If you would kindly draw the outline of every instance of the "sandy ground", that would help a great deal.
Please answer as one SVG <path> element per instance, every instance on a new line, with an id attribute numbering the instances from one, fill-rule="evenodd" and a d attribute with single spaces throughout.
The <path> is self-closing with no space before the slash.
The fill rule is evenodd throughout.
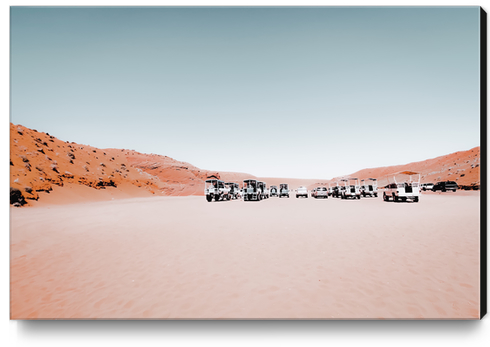
<path id="1" fill-rule="evenodd" d="M 229 201 L 207 203 L 204 197 L 143 197 L 60 205 L 46 204 L 33 207 L 11 209 L 11 319 L 72 318 L 106 319 L 115 318 L 310 318 L 314 319 L 377 318 L 476 319 L 479 315 L 479 192 L 425 193 L 419 203 L 396 203 L 370 198 L 360 200 L 273 198 L 260 202 Z"/>

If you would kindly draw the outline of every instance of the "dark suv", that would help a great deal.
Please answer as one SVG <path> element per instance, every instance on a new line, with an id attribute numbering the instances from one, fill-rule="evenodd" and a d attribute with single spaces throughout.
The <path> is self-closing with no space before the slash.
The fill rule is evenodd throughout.
<path id="1" fill-rule="evenodd" d="M 443 182 L 439 182 L 434 185 L 432 189 L 433 192 L 439 190 L 443 192 L 446 192 L 447 190 L 455 192 L 458 188 L 458 186 L 456 182 L 452 181 L 447 181 Z"/>

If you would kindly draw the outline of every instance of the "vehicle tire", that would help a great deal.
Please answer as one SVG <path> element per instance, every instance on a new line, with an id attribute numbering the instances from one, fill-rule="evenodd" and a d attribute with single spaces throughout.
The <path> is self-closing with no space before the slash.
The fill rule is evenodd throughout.
<path id="1" fill-rule="evenodd" d="M 218 195 L 214 197 L 216 202 L 219 201 L 220 197 Z"/>
<path id="2" fill-rule="evenodd" d="M 408 200 L 406 199 L 408 198 L 404 197 L 400 199 L 402 199 L 402 202 L 406 202 Z"/>
<path id="3" fill-rule="evenodd" d="M 393 202 L 398 202 L 398 199 L 394 193 L 393 196 Z"/>
<path id="4" fill-rule="evenodd" d="M 418 196 L 417 198 L 416 196 L 414 199 L 414 202 L 418 202 L 419 200 Z"/>
<path id="5" fill-rule="evenodd" d="M 211 197 L 213 196 L 206 196 L 206 200 L 209 202 L 211 202 L 213 198 Z"/>
<path id="6" fill-rule="evenodd" d="M 386 193 L 383 193 L 383 201 L 386 201 L 384 202 L 388 201 L 388 199 Z"/>
<path id="7" fill-rule="evenodd" d="M 362 197 L 359 195 L 358 194 L 357 199 L 360 199 Z"/>
<path id="8" fill-rule="evenodd" d="M 374 197 L 377 197 L 377 193 L 376 194 L 375 192 Z"/>
<path id="9" fill-rule="evenodd" d="M 446 192 L 446 189 L 442 189 L 442 192 Z"/>

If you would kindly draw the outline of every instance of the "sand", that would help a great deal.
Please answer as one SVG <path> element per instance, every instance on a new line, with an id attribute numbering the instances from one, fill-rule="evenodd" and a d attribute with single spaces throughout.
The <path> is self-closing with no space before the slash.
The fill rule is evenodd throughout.
<path id="1" fill-rule="evenodd" d="M 203 197 L 142 197 L 104 201 L 81 201 L 77 203 L 56 205 L 48 202 L 27 208 L 11 208 L 11 319 L 87 318 L 92 319 L 153 319 L 226 318 L 358 319 L 373 318 L 398 319 L 477 319 L 479 315 L 479 192 L 425 193 L 419 203 L 394 203 L 372 198 L 358 200 L 273 198 L 260 202 L 229 201 L 207 203 Z"/>

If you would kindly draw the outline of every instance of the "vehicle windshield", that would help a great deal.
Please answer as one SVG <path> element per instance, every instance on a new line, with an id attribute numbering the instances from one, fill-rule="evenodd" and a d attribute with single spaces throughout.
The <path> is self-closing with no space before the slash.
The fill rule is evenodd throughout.
<path id="1" fill-rule="evenodd" d="M 315 190 L 320 191 L 325 191 L 328 189 L 325 187 L 319 187 Z"/>
<path id="2" fill-rule="evenodd" d="M 216 188 L 218 188 L 218 181 L 216 180 L 208 180 L 206 181 L 205 182 L 205 189 Z"/>
<path id="3" fill-rule="evenodd" d="M 257 182 L 255 181 L 244 181 L 244 188 L 256 188 L 257 186 Z"/>

